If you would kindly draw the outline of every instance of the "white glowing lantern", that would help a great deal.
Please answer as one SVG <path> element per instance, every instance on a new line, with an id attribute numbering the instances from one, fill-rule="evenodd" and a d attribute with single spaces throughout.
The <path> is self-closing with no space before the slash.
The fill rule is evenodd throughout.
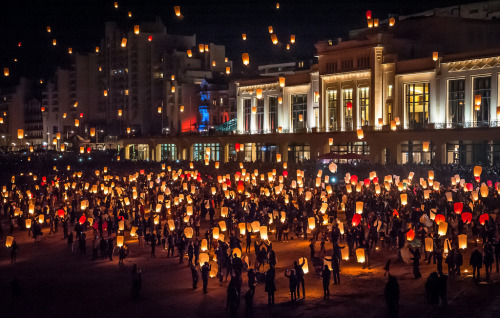
<path id="1" fill-rule="evenodd" d="M 365 250 L 362 248 L 358 248 L 357 250 L 356 248 L 356 253 L 357 261 L 360 263 L 364 263 L 366 261 L 365 256 Z"/>
<path id="2" fill-rule="evenodd" d="M 262 240 L 268 240 L 267 226 L 260 226 L 259 228 L 260 236 Z"/>
<path id="3" fill-rule="evenodd" d="M 459 244 L 459 248 L 462 249 L 466 249 L 467 247 L 467 235 L 465 234 L 461 234 L 459 235 L 458 236 Z"/>
<path id="4" fill-rule="evenodd" d="M 438 234 L 442 236 L 446 235 L 448 227 L 448 223 L 446 222 L 442 222 L 439 224 L 438 233 Z"/>
<path id="5" fill-rule="evenodd" d="M 307 258 L 303 257 L 299 259 L 299 264 L 302 264 L 303 262 L 302 269 L 305 275 L 306 274 L 309 272 L 308 266 L 308 262 Z"/>

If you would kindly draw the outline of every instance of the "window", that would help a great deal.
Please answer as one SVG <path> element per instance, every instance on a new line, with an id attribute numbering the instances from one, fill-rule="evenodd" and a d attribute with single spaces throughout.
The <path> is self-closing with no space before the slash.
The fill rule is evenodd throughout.
<path id="1" fill-rule="evenodd" d="M 457 79 L 455 80 L 450 80 L 448 83 L 448 96 L 449 118 L 449 122 L 453 125 L 462 125 L 464 122 L 464 117 L 465 79 Z"/>
<path id="2" fill-rule="evenodd" d="M 257 99 L 257 108 L 256 117 L 257 131 L 262 132 L 264 129 L 264 99 Z"/>
<path id="3" fill-rule="evenodd" d="M 251 99 L 245 99 L 243 100 L 244 122 L 244 130 L 246 131 L 250 131 L 251 123 Z"/>
<path id="4" fill-rule="evenodd" d="M 358 103 L 359 110 L 360 126 L 368 126 L 369 124 L 369 88 L 367 87 L 362 87 L 358 89 L 359 99 L 359 105 Z"/>
<path id="5" fill-rule="evenodd" d="M 349 153 L 353 153 L 361 155 L 369 155 L 370 153 L 370 148 L 366 141 L 357 141 L 355 142 L 339 143 L 330 146 L 330 152 L 333 153 L 340 155 L 344 155 Z"/>
<path id="6" fill-rule="evenodd" d="M 430 145 L 430 150 L 426 152 L 423 149 L 423 142 L 415 141 L 409 141 L 406 143 L 401 143 L 401 163 L 404 164 L 410 163 L 419 164 L 423 163 L 429 165 L 434 157 L 434 153 L 432 150 L 432 145 Z"/>
<path id="7" fill-rule="evenodd" d="M 309 160 L 310 158 L 310 146 L 306 144 L 294 145 L 293 143 L 288 149 L 288 155 L 289 161 L 296 162 L 302 162 L 305 160 Z"/>
<path id="8" fill-rule="evenodd" d="M 220 161 L 220 154 L 221 150 L 220 145 L 219 143 L 197 143 L 193 144 L 193 161 L 204 161 L 205 158 L 206 148 L 210 148 L 210 160 L 215 161 Z"/>
<path id="9" fill-rule="evenodd" d="M 407 84 L 405 93 L 406 99 L 406 104 L 409 124 L 410 128 L 417 128 L 422 126 L 428 122 L 429 118 L 429 83 L 415 83 L 411 84 Z"/>
<path id="10" fill-rule="evenodd" d="M 334 131 L 338 129 L 337 122 L 338 100 L 337 94 L 337 90 L 328 90 L 327 92 L 328 104 L 327 110 L 328 114 L 327 115 L 328 121 L 327 125 L 328 125 L 330 131 Z"/>
<path id="11" fill-rule="evenodd" d="M 307 102 L 307 94 L 301 94 L 299 95 L 292 95 L 292 127 L 294 131 L 297 131 L 306 128 Z"/>
<path id="12" fill-rule="evenodd" d="M 489 120 L 490 103 L 491 89 L 491 77 L 478 77 L 473 79 L 473 100 L 476 95 L 481 95 L 481 103 L 479 111 L 474 110 L 476 123 L 478 125 L 487 125 Z"/>
<path id="13" fill-rule="evenodd" d="M 278 98 L 276 97 L 269 97 L 269 129 L 271 132 L 275 132 L 278 127 Z"/>
<path id="14" fill-rule="evenodd" d="M 345 130 L 352 130 L 353 128 L 352 112 L 353 90 L 352 88 L 348 89 L 343 89 L 342 91 L 343 113 L 345 120 Z M 350 104 L 350 107 L 348 107 L 348 104 Z"/>
<path id="15" fill-rule="evenodd" d="M 161 144 L 161 160 L 176 160 L 177 158 L 177 146 L 174 144 Z"/>
<path id="16" fill-rule="evenodd" d="M 362 57 L 357 59 L 357 67 L 360 68 L 368 68 L 370 63 L 369 62 L 369 57 Z"/>
<path id="17" fill-rule="evenodd" d="M 353 60 L 351 59 L 349 60 L 345 60 L 341 61 L 341 66 L 342 70 L 352 69 L 353 67 Z"/>

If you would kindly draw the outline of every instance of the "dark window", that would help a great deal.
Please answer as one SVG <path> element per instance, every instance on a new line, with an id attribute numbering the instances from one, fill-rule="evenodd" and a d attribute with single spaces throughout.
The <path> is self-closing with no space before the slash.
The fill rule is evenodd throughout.
<path id="1" fill-rule="evenodd" d="M 294 131 L 302 129 L 306 127 L 307 104 L 307 94 L 302 94 L 298 95 L 292 95 L 292 125 Z"/>
<path id="2" fill-rule="evenodd" d="M 271 132 L 275 132 L 278 127 L 278 97 L 269 97 L 269 129 Z"/>
<path id="3" fill-rule="evenodd" d="M 251 99 L 246 99 L 243 101 L 244 121 L 244 130 L 246 131 L 250 131 L 251 123 Z"/>
<path id="4" fill-rule="evenodd" d="M 449 107 L 449 121 L 454 125 L 459 125 L 463 124 L 464 120 L 464 113 L 465 91 L 465 79 L 458 79 L 456 80 L 450 80 L 449 83 L 448 99 Z"/>
<path id="5" fill-rule="evenodd" d="M 479 110 L 475 110 L 475 118 L 478 125 L 488 124 L 490 108 L 491 86 L 491 77 L 478 77 L 473 80 L 474 97 L 477 95 L 481 95 L 481 104 Z"/>

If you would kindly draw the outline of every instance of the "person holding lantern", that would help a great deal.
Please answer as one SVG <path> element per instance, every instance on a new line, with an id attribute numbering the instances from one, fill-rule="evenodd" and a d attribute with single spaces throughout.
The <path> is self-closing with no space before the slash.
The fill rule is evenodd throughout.
<path id="1" fill-rule="evenodd" d="M 203 289 L 204 293 L 207 293 L 208 281 L 209 275 L 211 268 L 211 264 L 210 266 L 208 262 L 205 262 L 202 267 L 201 270 L 203 285 Z"/>
<path id="2" fill-rule="evenodd" d="M 293 302 L 295 302 L 297 298 L 297 294 L 299 291 L 299 282 L 294 270 L 292 269 L 289 274 L 289 272 L 288 268 L 285 272 L 285 278 L 286 276 L 289 280 L 289 285 L 291 300 Z"/>
<path id="3" fill-rule="evenodd" d="M 297 261 L 294 261 L 295 276 L 297 281 L 296 287 L 297 291 L 297 297 L 300 298 L 300 287 L 301 285 L 303 294 L 302 299 L 305 299 L 305 283 L 303 267 L 305 263 L 305 257 L 300 265 Z"/>

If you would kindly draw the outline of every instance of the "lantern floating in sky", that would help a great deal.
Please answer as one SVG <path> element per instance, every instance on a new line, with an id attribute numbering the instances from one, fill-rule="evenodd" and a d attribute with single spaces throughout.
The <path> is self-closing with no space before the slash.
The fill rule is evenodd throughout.
<path id="1" fill-rule="evenodd" d="M 284 87 L 285 85 L 285 77 L 279 77 L 279 83 L 280 87 Z"/>
<path id="2" fill-rule="evenodd" d="M 394 17 L 391 17 L 389 20 L 389 26 L 392 26 L 390 27 L 394 26 L 396 21 Z"/>
<path id="3" fill-rule="evenodd" d="M 444 222 L 440 222 L 439 225 L 438 230 L 438 234 L 442 236 L 446 235 L 448 227 L 448 223 L 443 221 Z"/>
<path id="4" fill-rule="evenodd" d="M 22 129 L 18 129 L 17 134 L 17 138 L 19 139 L 23 139 L 24 137 L 24 130 Z"/>
<path id="5" fill-rule="evenodd" d="M 226 66 L 226 74 L 230 74 L 231 70 L 232 69 L 228 66 L 227 68 Z"/>
<path id="6" fill-rule="evenodd" d="M 374 27 L 378 27 L 379 23 L 379 19 L 373 19 L 373 25 Z"/>
<path id="7" fill-rule="evenodd" d="M 425 239 L 425 251 L 428 252 L 433 252 L 434 243 L 432 238 L 428 237 L 426 238 Z"/>
<path id="8" fill-rule="evenodd" d="M 466 249 L 467 247 L 467 235 L 465 234 L 462 234 L 458 235 L 458 244 L 460 249 Z"/>
<path id="9" fill-rule="evenodd" d="M 278 40 L 276 34 L 271 34 L 271 38 L 272 42 L 274 45 L 278 44 Z"/>
<path id="10" fill-rule="evenodd" d="M 273 34 L 273 27 L 271 26 L 268 27 L 269 34 Z"/>
<path id="11" fill-rule="evenodd" d="M 247 53 L 243 53 L 242 56 L 243 63 L 244 65 L 248 65 L 249 63 L 249 54 Z"/>
<path id="12" fill-rule="evenodd" d="M 429 144 L 431 143 L 427 142 L 423 142 L 423 150 L 424 152 L 428 152 L 429 150 Z"/>
<path id="13" fill-rule="evenodd" d="M 360 140 L 364 138 L 364 134 L 362 129 L 357 129 L 357 136 L 359 140 L 360 138 Z"/>
<path id="14" fill-rule="evenodd" d="M 438 52 L 433 52 L 432 58 L 433 56 L 433 61 L 437 61 L 438 59 Z"/>
<path id="15" fill-rule="evenodd" d="M 127 45 L 127 39 L 126 38 L 122 38 L 121 43 L 121 47 L 125 48 Z"/>
<path id="16" fill-rule="evenodd" d="M 268 240 L 267 226 L 260 226 L 259 228 L 260 236 L 261 240 Z"/>
<path id="17" fill-rule="evenodd" d="M 184 233 L 186 237 L 186 238 L 190 239 L 194 236 L 193 235 L 194 232 L 192 227 L 187 227 L 184 229 Z"/>
<path id="18" fill-rule="evenodd" d="M 181 15 L 181 11 L 180 6 L 174 6 L 174 9 L 175 15 L 179 17 Z"/>
<path id="19" fill-rule="evenodd" d="M 372 28 L 373 26 L 373 19 L 367 19 L 367 24 L 368 28 Z"/>
<path id="20" fill-rule="evenodd" d="M 192 50 L 187 50 L 187 54 L 189 58 L 190 57 L 191 59 L 192 55 Z"/>
<path id="21" fill-rule="evenodd" d="M 13 237 L 12 236 L 8 236 L 7 235 L 6 240 L 5 246 L 8 248 L 10 248 L 12 245 L 13 241 Z"/>
<path id="22" fill-rule="evenodd" d="M 479 111 L 481 107 L 481 102 L 482 96 L 480 95 L 475 95 L 474 98 L 474 109 L 477 111 Z"/>
<path id="23" fill-rule="evenodd" d="M 134 28 L 134 32 L 137 36 L 140 32 L 140 26 L 139 25 L 135 25 Z"/>
<path id="24" fill-rule="evenodd" d="M 415 233 L 413 229 L 411 229 L 406 233 L 406 237 L 408 241 L 413 241 L 415 237 Z"/>

